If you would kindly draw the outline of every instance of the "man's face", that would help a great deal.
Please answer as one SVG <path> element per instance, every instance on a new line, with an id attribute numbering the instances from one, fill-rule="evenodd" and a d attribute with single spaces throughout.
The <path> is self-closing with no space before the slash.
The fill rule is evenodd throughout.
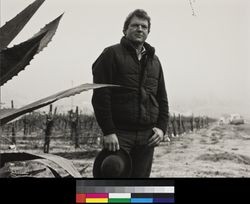
<path id="1" fill-rule="evenodd" d="M 142 19 L 135 16 L 131 19 L 131 20 L 129 25 L 127 29 L 124 33 L 126 37 L 127 38 L 133 42 L 137 44 L 143 44 L 147 38 L 149 32 L 148 31 L 148 21 L 146 19 Z"/>

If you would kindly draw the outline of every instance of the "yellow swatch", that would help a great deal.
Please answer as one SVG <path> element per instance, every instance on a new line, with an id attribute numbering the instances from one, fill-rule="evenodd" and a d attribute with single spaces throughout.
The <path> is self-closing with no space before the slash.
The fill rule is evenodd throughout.
<path id="1" fill-rule="evenodd" d="M 86 198 L 86 203 L 108 203 L 108 198 Z"/>

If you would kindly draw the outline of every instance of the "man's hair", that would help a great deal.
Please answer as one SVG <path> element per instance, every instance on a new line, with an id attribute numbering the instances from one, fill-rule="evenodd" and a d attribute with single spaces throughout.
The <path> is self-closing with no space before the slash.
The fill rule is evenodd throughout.
<path id="1" fill-rule="evenodd" d="M 150 32 L 151 23 L 151 19 L 148 15 L 147 12 L 142 9 L 137 9 L 135 10 L 128 15 L 124 23 L 123 30 L 124 33 L 127 30 L 132 18 L 135 16 L 141 19 L 147 20 L 148 22 L 148 32 Z"/>

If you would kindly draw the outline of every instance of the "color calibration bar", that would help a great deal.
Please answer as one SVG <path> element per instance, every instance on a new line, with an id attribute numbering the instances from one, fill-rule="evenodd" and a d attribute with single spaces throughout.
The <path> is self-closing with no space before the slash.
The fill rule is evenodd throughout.
<path id="1" fill-rule="evenodd" d="M 131 179 L 115 180 L 93 180 L 76 180 L 76 204 L 87 203 L 174 203 L 175 201 L 174 195 L 175 191 L 174 182 L 173 180 L 146 180 L 141 179 L 135 180 Z"/>
<path id="2" fill-rule="evenodd" d="M 174 193 L 174 186 L 133 186 L 81 186 L 77 188 L 78 193 L 79 192 L 90 193 L 99 193 L 103 192 L 118 193 Z"/>
<path id="3" fill-rule="evenodd" d="M 174 194 L 170 193 L 169 194 L 165 193 L 95 193 L 91 194 L 89 193 L 85 194 L 83 193 L 80 193 L 76 194 L 76 203 L 127 203 L 174 203 Z"/>

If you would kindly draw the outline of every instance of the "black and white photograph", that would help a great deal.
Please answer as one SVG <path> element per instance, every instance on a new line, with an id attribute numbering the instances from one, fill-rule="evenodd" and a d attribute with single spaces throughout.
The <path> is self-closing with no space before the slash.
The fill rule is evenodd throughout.
<path id="1" fill-rule="evenodd" d="M 235 178 L 250 177 L 250 49 L 250 1 L 244 0 L 69 0 L 0 0 L 0 160 L 0 178 L 7 178 L 113 178 Z"/>

